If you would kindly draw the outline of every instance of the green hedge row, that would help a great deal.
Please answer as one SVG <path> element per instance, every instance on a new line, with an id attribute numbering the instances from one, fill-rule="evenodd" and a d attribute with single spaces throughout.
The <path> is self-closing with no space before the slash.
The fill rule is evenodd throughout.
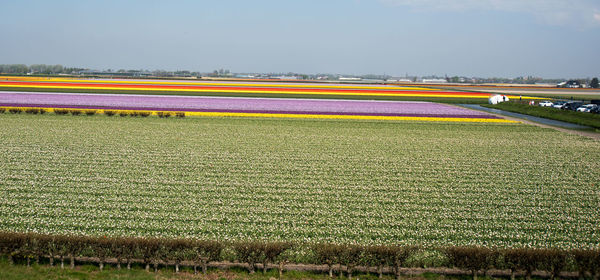
<path id="1" fill-rule="evenodd" d="M 64 268 L 65 260 L 69 261 L 72 269 L 75 265 L 75 259 L 82 256 L 92 257 L 102 271 L 107 259 L 116 259 L 118 269 L 124 263 L 129 270 L 134 261 L 142 262 L 148 272 L 152 266 L 156 272 L 160 264 L 173 264 L 177 273 L 182 263 L 192 266 L 197 274 L 199 266 L 205 274 L 209 262 L 221 262 L 233 257 L 236 262 L 247 264 L 250 273 L 255 273 L 258 264 L 262 264 L 263 272 L 267 270 L 269 264 L 277 265 L 280 275 L 290 259 L 289 251 L 306 245 L 289 242 L 273 242 L 251 241 L 228 242 L 187 239 L 147 238 L 115 238 L 60 235 L 47 235 L 31 233 L 0 232 L 0 254 L 8 258 L 11 265 L 16 260 L 20 260 L 30 265 L 31 261 L 39 262 L 43 259 L 53 266 L 56 260 L 60 260 L 60 266 Z M 511 271 L 511 279 L 515 278 L 516 272 L 523 272 L 529 280 L 533 271 L 547 271 L 553 279 L 568 268 L 577 270 L 581 278 L 590 277 L 597 280 L 600 264 L 600 249 L 583 249 L 569 250 L 520 248 L 508 249 L 496 249 L 480 247 L 447 247 L 435 249 L 445 257 L 444 265 L 470 272 L 475 280 L 479 273 L 492 269 L 503 269 Z M 390 271 L 400 278 L 402 268 L 408 267 L 407 261 L 424 248 L 412 246 L 367 246 L 344 244 L 321 244 L 307 245 L 312 257 L 311 264 L 327 265 L 329 274 L 332 278 L 334 267 L 339 267 L 340 277 L 345 271 L 350 279 L 357 266 L 376 268 L 380 278 L 385 271 Z"/>
<path id="2" fill-rule="evenodd" d="M 0 107 L 0 113 L 5 113 L 3 112 L 7 111 L 13 114 L 19 114 L 24 112 L 30 114 L 45 114 L 47 111 L 45 109 L 39 108 L 8 108 Z"/>

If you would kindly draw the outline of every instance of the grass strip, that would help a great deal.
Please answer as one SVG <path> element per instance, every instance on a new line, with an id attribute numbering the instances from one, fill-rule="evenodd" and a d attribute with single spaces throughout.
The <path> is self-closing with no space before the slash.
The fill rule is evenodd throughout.
<path id="1" fill-rule="evenodd" d="M 157 273 L 145 271 L 143 267 L 136 265 L 130 270 L 123 269 L 119 270 L 109 264 L 103 271 L 99 271 L 97 266 L 92 264 L 77 265 L 75 269 L 66 268 L 61 270 L 60 266 L 50 266 L 47 264 L 34 264 L 29 267 L 22 265 L 9 265 L 6 259 L 0 259 L 0 278 L 8 280 L 17 279 L 88 279 L 92 280 L 97 279 L 137 279 L 141 280 L 146 279 L 150 280 L 155 279 L 226 279 L 231 280 L 240 279 L 263 280 L 277 279 L 279 275 L 276 269 L 272 269 L 265 273 L 259 273 L 249 274 L 245 268 L 233 267 L 225 270 L 217 269 L 209 269 L 207 275 L 199 274 L 194 274 L 190 267 L 184 267 L 178 275 L 170 268 L 161 267 Z M 332 279 L 325 273 L 321 273 L 309 271 L 295 271 L 291 270 L 284 273 L 283 279 Z M 401 276 L 401 279 L 421 279 L 425 280 L 448 279 L 461 279 L 461 276 L 454 276 L 429 273 L 424 273 L 417 278 L 413 275 L 409 275 Z M 384 274 L 382 278 L 378 278 L 376 273 L 355 273 L 355 277 L 359 279 L 397 279 L 394 275 L 388 274 Z"/>
<path id="2" fill-rule="evenodd" d="M 534 106 L 512 102 L 505 102 L 494 105 L 486 104 L 483 107 L 498 109 L 518 113 L 539 117 L 567 122 L 592 127 L 596 129 L 600 129 L 600 115 L 596 114 L 557 109 L 555 108 Z"/>

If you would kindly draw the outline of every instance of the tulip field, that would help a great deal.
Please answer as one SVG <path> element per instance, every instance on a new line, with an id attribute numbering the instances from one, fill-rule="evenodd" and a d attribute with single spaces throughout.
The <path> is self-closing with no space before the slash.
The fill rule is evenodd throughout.
<path id="1" fill-rule="evenodd" d="M 189 118 L 147 118 L 94 116 L 36 115 L 1 113 L 0 118 L 0 230 L 54 234 L 77 234 L 99 236 L 141 236 L 190 237 L 214 240 L 254 240 L 375 244 L 402 244 L 428 246 L 477 245 L 492 247 L 520 247 L 597 248 L 600 243 L 600 143 L 590 139 L 517 123 L 486 123 L 355 120 L 326 120 L 219 117 Z"/>
<path id="2" fill-rule="evenodd" d="M 91 79 L 38 77 L 0 77 L 0 88 L 18 89 L 19 88 L 32 89 L 87 90 L 112 90 L 129 91 L 130 93 L 154 91 L 177 93 L 193 93 L 200 94 L 204 93 L 237 94 L 296 95 L 303 95 L 348 96 L 352 97 L 361 96 L 395 96 L 393 95 L 424 97 L 432 95 L 436 97 L 462 97 L 487 99 L 489 94 L 482 93 L 449 91 L 419 87 L 376 85 L 350 85 L 322 83 L 290 83 L 245 81 L 247 82 L 225 81 L 215 81 L 147 80 L 140 79 L 130 80 L 104 79 Z"/>
<path id="3" fill-rule="evenodd" d="M 147 94 L 168 95 L 207 96 L 301 98 L 356 99 L 405 100 L 420 100 L 450 103 L 486 103 L 491 93 L 466 90 L 440 89 L 415 85 L 353 84 L 314 82 L 285 82 L 273 80 L 248 80 L 244 81 L 226 80 L 206 80 L 202 79 L 186 80 L 127 79 L 110 79 L 42 77 L 0 76 L 0 91 L 26 91 L 89 93 Z M 532 97 L 521 97 L 525 99 L 539 99 Z M 506 95 L 511 99 L 519 96 Z"/>

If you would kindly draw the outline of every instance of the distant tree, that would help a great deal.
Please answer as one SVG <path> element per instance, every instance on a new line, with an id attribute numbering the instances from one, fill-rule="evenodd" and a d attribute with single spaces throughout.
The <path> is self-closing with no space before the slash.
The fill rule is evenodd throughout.
<path id="1" fill-rule="evenodd" d="M 46 69 L 46 65 L 40 64 L 34 64 L 29 66 L 30 70 L 30 71 L 34 73 L 40 73 L 45 71 Z"/>
<path id="2" fill-rule="evenodd" d="M 28 72 L 29 71 L 29 67 L 23 64 L 6 64 L 4 65 L 0 65 L 0 73 L 19 74 L 24 74 Z"/>
<path id="3" fill-rule="evenodd" d="M 63 72 L 64 68 L 62 65 L 53 65 L 48 67 L 49 68 L 48 70 L 49 72 L 54 74 L 61 73 Z"/>
<path id="4" fill-rule="evenodd" d="M 598 78 L 593 78 L 591 81 L 590 86 L 593 88 L 599 88 L 599 82 Z"/>

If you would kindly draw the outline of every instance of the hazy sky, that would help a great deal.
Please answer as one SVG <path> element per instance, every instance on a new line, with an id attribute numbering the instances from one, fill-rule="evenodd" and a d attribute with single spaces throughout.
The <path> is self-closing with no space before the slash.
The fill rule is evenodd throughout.
<path id="1" fill-rule="evenodd" d="M 221 68 L 237 72 L 279 72 L 411 75 L 450 75 L 514 77 L 531 75 L 550 78 L 589 77 L 600 76 L 600 0 L 293 0 L 131 1 L 93 1 L 89 0 L 57 1 L 0 0 L 0 64 L 58 64 L 99 69 L 143 69 L 186 70 L 206 72 Z"/>

